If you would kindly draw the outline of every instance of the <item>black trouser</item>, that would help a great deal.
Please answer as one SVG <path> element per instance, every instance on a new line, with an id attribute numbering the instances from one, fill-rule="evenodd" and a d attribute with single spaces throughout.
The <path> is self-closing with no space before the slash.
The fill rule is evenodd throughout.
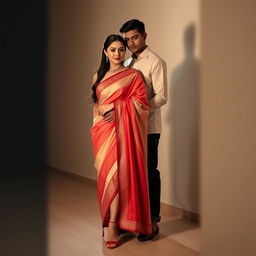
<path id="1" fill-rule="evenodd" d="M 158 163 L 158 148 L 160 136 L 160 134 L 148 134 L 148 170 L 149 192 L 150 204 L 151 212 L 151 216 L 152 222 L 159 222 L 160 220 L 160 200 L 161 186 L 160 173 L 157 169 Z"/>

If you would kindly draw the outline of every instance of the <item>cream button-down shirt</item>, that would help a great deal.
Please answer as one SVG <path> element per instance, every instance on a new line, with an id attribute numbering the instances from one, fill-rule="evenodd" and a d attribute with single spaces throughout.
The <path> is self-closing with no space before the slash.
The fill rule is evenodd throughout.
<path id="1" fill-rule="evenodd" d="M 132 56 L 125 61 L 124 65 L 127 67 L 131 67 L 136 69 L 142 72 L 145 81 L 147 86 L 147 95 L 149 100 L 150 106 L 149 116 L 148 123 L 148 134 L 157 133 L 161 133 L 162 129 L 161 110 L 161 106 L 167 102 L 167 69 L 165 61 L 163 60 L 153 52 L 152 52 L 148 46 L 147 46 L 143 52 L 137 57 L 137 59 Z"/>

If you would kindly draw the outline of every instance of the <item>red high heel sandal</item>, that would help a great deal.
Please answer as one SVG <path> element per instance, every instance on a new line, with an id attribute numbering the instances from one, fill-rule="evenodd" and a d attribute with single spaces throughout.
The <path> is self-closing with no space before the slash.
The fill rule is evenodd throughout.
<path id="1" fill-rule="evenodd" d="M 116 248 L 119 244 L 119 239 L 117 240 L 110 240 L 106 241 L 106 246 L 108 249 L 112 249 Z M 113 221 L 109 221 L 109 223 L 113 223 L 115 224 L 118 222 Z M 119 236 L 119 231 L 118 234 Z"/>

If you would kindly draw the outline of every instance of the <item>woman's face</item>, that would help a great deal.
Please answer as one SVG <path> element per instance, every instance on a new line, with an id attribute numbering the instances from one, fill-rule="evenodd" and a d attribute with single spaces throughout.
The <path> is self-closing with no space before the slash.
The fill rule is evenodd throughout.
<path id="1" fill-rule="evenodd" d="M 114 43 L 113 41 L 105 51 L 104 49 L 105 55 L 109 58 L 109 62 L 115 65 L 121 64 L 124 61 L 125 55 L 126 50 L 125 47 L 122 42 L 118 41 L 114 41 Z"/>

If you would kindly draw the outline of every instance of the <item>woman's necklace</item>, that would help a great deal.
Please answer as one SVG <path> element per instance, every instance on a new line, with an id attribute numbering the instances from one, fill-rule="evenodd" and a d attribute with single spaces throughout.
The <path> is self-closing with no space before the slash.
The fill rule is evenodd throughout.
<path id="1" fill-rule="evenodd" d="M 121 66 L 115 69 L 111 69 L 113 70 L 110 69 L 107 71 L 112 73 L 115 72 L 124 68 L 124 66 Z"/>

